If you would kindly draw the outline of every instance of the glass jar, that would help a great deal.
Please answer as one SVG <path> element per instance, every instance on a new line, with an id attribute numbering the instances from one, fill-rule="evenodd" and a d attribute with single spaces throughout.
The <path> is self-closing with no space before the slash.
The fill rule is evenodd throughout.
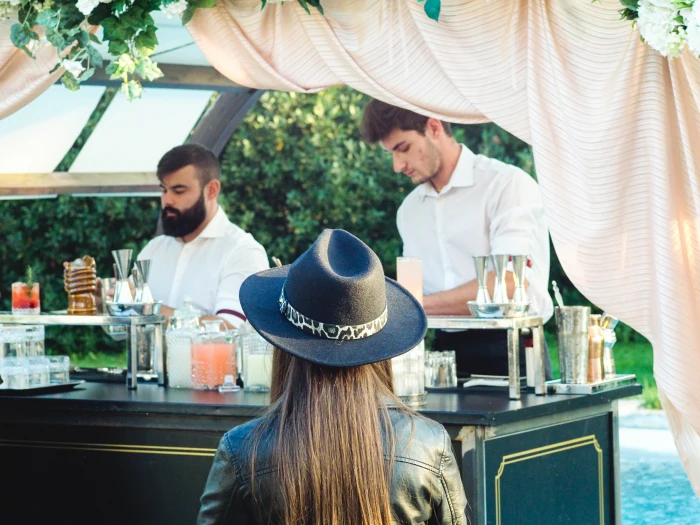
<path id="1" fill-rule="evenodd" d="M 194 307 L 190 301 L 186 298 L 181 308 L 175 310 L 173 314 L 169 319 L 165 335 L 166 355 L 166 367 L 168 379 L 168 386 L 174 388 L 192 388 L 192 354 L 191 347 L 195 338 L 200 332 L 199 321 L 200 311 Z"/>
<path id="2" fill-rule="evenodd" d="M 266 392 L 270 390 L 271 383 L 272 361 L 273 350 L 271 345 L 251 327 L 248 332 L 242 333 L 239 337 L 239 345 L 241 349 L 243 363 L 242 364 L 242 372 L 243 386 L 245 390 Z"/>
<path id="3" fill-rule="evenodd" d="M 219 386 L 224 385 L 227 374 L 237 378 L 236 365 L 235 344 L 234 340 L 237 335 L 235 331 L 221 331 L 222 320 L 205 320 L 204 325 L 204 332 L 198 334 L 194 339 L 191 346 L 192 378 L 193 388 L 201 390 L 217 390 Z"/>
<path id="4" fill-rule="evenodd" d="M 405 403 L 410 406 L 419 406 L 424 405 L 427 401 L 427 394 L 425 390 L 425 350 L 424 341 L 421 341 L 415 348 L 403 354 L 392 359 L 392 368 L 395 394 Z"/>

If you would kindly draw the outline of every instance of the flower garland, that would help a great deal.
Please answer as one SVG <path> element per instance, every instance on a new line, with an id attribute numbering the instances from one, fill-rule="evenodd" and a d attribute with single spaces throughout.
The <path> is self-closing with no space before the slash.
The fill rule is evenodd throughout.
<path id="1" fill-rule="evenodd" d="M 40 46 L 48 45 L 57 48 L 59 59 L 51 72 L 63 66 L 61 81 L 65 87 L 71 90 L 78 90 L 81 82 L 90 79 L 97 68 L 102 68 L 105 60 L 97 46 L 105 44 L 111 60 L 104 70 L 112 80 L 122 80 L 121 91 L 130 101 L 142 95 L 142 80 L 152 81 L 164 75 L 151 58 L 158 43 L 156 35 L 157 28 L 150 13 L 160 10 L 169 17 L 181 17 L 184 25 L 189 21 L 197 8 L 214 6 L 217 0 L 0 0 L 0 20 L 17 16 L 18 23 L 12 25 L 10 37 L 14 45 L 24 51 L 33 58 Z M 102 41 L 95 35 L 96 29 L 102 26 Z"/>
<path id="2" fill-rule="evenodd" d="M 638 25 L 642 39 L 651 47 L 664 56 L 673 57 L 679 56 L 687 47 L 695 56 L 700 56 L 700 0 L 620 0 L 624 7 L 620 12 L 623 19 L 631 20 Z"/>
<path id="3" fill-rule="evenodd" d="M 112 79 L 122 81 L 121 91 L 130 101 L 142 95 L 142 80 L 152 81 L 164 75 L 151 58 L 158 43 L 155 23 L 150 13 L 160 11 L 169 17 L 181 17 L 183 25 L 189 22 L 196 9 L 213 7 L 217 0 L 0 0 L 0 20 L 15 17 L 19 20 L 11 28 L 11 39 L 14 45 L 33 57 L 40 46 L 49 45 L 58 49 L 59 58 L 52 72 L 62 66 L 64 70 L 60 80 L 69 90 L 78 90 L 81 82 L 90 78 L 97 68 L 103 67 L 104 58 L 96 46 L 105 43 L 111 60 L 104 70 Z M 680 55 L 687 48 L 695 55 L 700 57 L 700 0 L 620 0 L 624 8 L 620 11 L 622 18 L 630 20 L 640 27 L 641 39 L 664 56 L 673 57 Z M 442 0 L 417 0 L 423 6 L 428 18 L 438 21 Z M 308 13 L 313 6 L 323 15 L 321 0 L 296 0 Z M 261 0 L 261 9 L 269 3 L 284 3 L 284 0 Z M 94 34 L 98 26 L 102 27 L 102 41 Z"/>

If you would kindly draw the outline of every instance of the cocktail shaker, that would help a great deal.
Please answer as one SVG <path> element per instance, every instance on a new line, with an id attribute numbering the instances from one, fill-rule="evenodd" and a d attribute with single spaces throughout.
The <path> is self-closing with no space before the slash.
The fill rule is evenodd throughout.
<path id="1" fill-rule="evenodd" d="M 568 384 L 583 384 L 587 382 L 589 356 L 589 342 L 588 338 L 590 318 L 590 307 L 578 306 L 556 306 L 555 315 L 557 330 L 557 343 L 559 354 L 561 382 Z"/>

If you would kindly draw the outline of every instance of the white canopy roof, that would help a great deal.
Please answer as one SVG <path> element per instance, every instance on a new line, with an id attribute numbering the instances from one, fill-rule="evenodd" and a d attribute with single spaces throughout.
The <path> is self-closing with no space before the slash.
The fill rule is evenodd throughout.
<path id="1" fill-rule="evenodd" d="M 130 102 L 119 93 L 114 97 L 69 169 L 70 176 L 53 173 L 81 133 L 105 91 L 105 86 L 118 83 L 98 74 L 75 94 L 58 84 L 53 86 L 22 109 L 0 121 L 0 198 L 16 198 L 22 195 L 53 195 L 57 193 L 102 193 L 127 192 L 131 194 L 148 194 L 157 191 L 157 180 L 154 173 L 158 160 L 169 149 L 187 140 L 213 97 L 221 90 L 251 92 L 227 80 L 214 70 L 178 19 L 169 19 L 158 12 L 157 17 L 159 44 L 153 57 L 167 73 L 162 82 L 146 83 L 142 99 Z"/>

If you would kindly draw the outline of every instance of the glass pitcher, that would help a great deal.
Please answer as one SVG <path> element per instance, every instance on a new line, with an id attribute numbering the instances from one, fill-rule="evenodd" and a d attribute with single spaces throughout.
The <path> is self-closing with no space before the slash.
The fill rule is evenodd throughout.
<path id="1" fill-rule="evenodd" d="M 200 333 L 199 320 L 201 313 L 186 297 L 182 307 L 175 310 L 173 314 L 169 319 L 165 335 L 166 351 L 166 367 L 168 378 L 168 386 L 174 388 L 192 388 L 192 371 L 191 346 L 196 336 Z"/>
<path id="2" fill-rule="evenodd" d="M 222 321 L 218 320 L 203 321 L 205 331 L 197 335 L 191 345 L 192 379 L 193 388 L 200 390 L 216 390 L 225 383 L 225 376 L 230 375 L 237 378 L 235 344 L 236 331 L 224 331 L 220 329 Z M 237 386 L 234 390 L 240 389 Z"/>

